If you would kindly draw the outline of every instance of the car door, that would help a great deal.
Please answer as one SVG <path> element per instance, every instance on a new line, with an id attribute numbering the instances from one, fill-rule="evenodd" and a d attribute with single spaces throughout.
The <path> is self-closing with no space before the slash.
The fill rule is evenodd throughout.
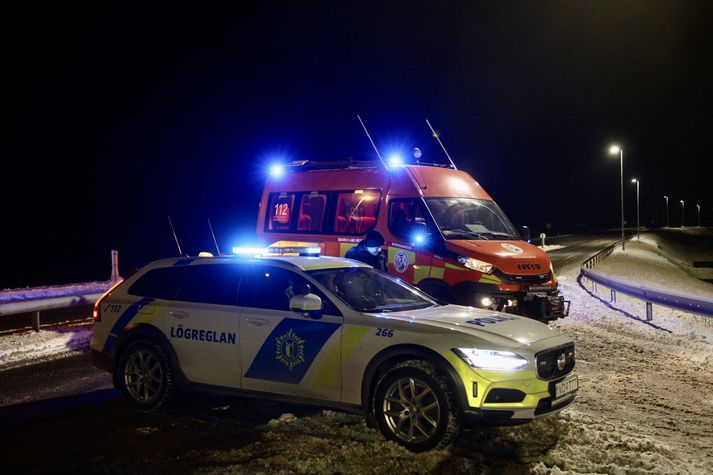
<path id="1" fill-rule="evenodd" d="M 177 355 L 181 370 L 189 381 L 199 383 L 236 388 L 240 388 L 242 371 L 239 344 L 239 309 L 236 305 L 239 280 L 238 268 L 232 264 L 214 264 L 188 265 L 178 270 L 182 275 L 180 288 L 164 310 L 165 318 L 165 331 Z"/>
<path id="2" fill-rule="evenodd" d="M 241 321 L 240 344 L 244 371 L 242 385 L 244 389 L 273 393 L 330 400 L 339 400 L 341 396 L 341 333 L 343 318 L 334 305 L 321 293 L 312 286 L 311 292 L 320 295 L 325 305 L 321 318 L 317 319 L 289 310 L 289 300 L 292 295 L 304 293 L 300 289 L 309 282 L 295 271 L 270 265 L 256 264 L 243 267 L 239 295 L 239 304 L 242 310 Z"/>

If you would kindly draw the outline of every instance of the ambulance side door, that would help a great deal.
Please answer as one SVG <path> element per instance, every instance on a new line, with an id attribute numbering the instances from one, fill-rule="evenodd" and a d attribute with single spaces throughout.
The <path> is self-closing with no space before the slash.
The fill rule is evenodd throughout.
<path id="1" fill-rule="evenodd" d="M 389 273 L 415 285 L 430 276 L 433 253 L 430 249 L 431 242 L 435 237 L 427 223 L 422 204 L 418 198 L 390 199 L 389 204 L 388 226 L 390 232 L 397 240 L 388 243 L 387 256 L 387 267 Z"/>
<path id="2" fill-rule="evenodd" d="M 342 385 L 341 362 L 341 338 L 343 318 L 337 309 L 312 285 L 310 291 L 320 296 L 327 305 L 319 320 L 289 310 L 289 298 L 299 292 L 308 281 L 302 276 L 291 270 L 265 264 L 255 264 L 243 268 L 239 294 L 239 304 L 242 310 L 240 341 L 243 371 L 242 388 L 271 393 L 332 400 L 340 400 Z"/>

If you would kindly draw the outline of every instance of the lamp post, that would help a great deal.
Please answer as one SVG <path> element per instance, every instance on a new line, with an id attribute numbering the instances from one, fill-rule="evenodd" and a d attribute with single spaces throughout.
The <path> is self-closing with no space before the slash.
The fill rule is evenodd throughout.
<path id="1" fill-rule="evenodd" d="M 700 227 L 700 205 L 698 204 L 696 204 L 698 217 L 698 227 Z"/>
<path id="2" fill-rule="evenodd" d="M 682 209 L 682 222 L 681 227 L 684 227 L 685 225 L 685 205 L 684 200 L 680 200 L 681 205 Z"/>
<path id="3" fill-rule="evenodd" d="M 621 217 L 621 234 L 622 250 L 625 251 L 624 230 L 624 205 L 623 182 L 623 149 L 617 145 L 612 145 L 609 149 L 609 154 L 614 155 L 619 154 L 620 158 L 620 185 Z"/>
<path id="4" fill-rule="evenodd" d="M 669 227 L 670 226 L 669 221 L 669 197 L 665 195 L 664 196 L 666 203 L 666 221 L 667 225 L 665 226 Z"/>
<path id="5" fill-rule="evenodd" d="M 640 224 L 639 215 L 640 217 L 639 210 L 639 189 L 640 183 L 638 179 L 634 177 L 631 181 L 632 183 L 636 183 L 636 195 L 637 199 L 636 204 L 637 202 L 636 208 L 637 214 L 636 212 L 637 218 L 637 239 L 641 238 L 640 237 L 640 227 L 639 222 Z"/>

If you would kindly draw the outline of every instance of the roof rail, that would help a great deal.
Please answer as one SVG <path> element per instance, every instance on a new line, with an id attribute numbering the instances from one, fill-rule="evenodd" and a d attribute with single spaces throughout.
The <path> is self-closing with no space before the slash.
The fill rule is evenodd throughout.
<path id="1" fill-rule="evenodd" d="M 293 161 L 287 165 L 288 171 L 293 172 L 299 171 L 322 170 L 354 169 L 377 168 L 382 169 L 383 167 L 378 160 L 355 160 L 349 157 L 349 159 L 334 161 L 323 161 L 305 160 Z M 403 165 L 428 166 L 442 168 L 453 168 L 450 164 L 438 163 L 421 162 L 417 163 L 406 163 Z"/>
<path id="2" fill-rule="evenodd" d="M 294 161 L 288 164 L 287 166 L 290 171 L 322 170 L 356 168 L 372 168 L 377 167 L 381 168 L 381 164 L 375 160 L 355 160 L 349 157 L 349 159 L 333 161 L 324 161 L 304 160 Z"/>

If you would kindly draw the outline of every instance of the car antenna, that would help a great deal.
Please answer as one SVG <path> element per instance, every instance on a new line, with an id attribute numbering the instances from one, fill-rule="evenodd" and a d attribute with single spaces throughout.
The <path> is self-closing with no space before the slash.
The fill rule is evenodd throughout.
<path id="1" fill-rule="evenodd" d="M 211 233 L 213 239 L 218 255 L 221 255 L 221 253 L 211 224 L 210 219 L 208 219 L 208 223 Z"/>
<path id="2" fill-rule="evenodd" d="M 177 236 L 173 225 L 171 220 L 170 216 L 168 216 L 168 220 L 171 227 L 171 228 L 178 250 L 180 256 L 184 256 L 183 255 Z"/>
<path id="3" fill-rule="evenodd" d="M 426 122 L 430 129 L 434 138 L 436 139 L 447 157 L 453 169 L 458 170 L 440 139 L 438 135 L 434 129 L 431 125 L 428 119 L 426 119 Z"/>
<path id="4" fill-rule="evenodd" d="M 384 168 L 388 170 L 388 168 L 381 155 L 378 149 L 372 139 L 364 123 L 359 115 L 357 113 L 357 117 L 362 126 L 378 157 L 384 167 Z"/>

